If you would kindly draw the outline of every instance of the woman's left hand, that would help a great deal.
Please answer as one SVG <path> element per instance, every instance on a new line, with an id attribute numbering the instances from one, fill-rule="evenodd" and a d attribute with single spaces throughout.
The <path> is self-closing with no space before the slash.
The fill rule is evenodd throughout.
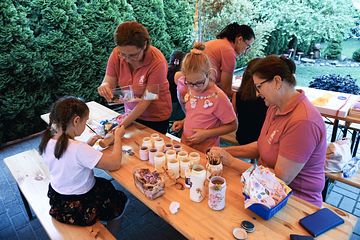
<path id="1" fill-rule="evenodd" d="M 191 130 L 195 133 L 194 134 L 188 137 L 187 140 L 189 142 L 192 144 L 198 144 L 204 141 L 208 138 L 207 134 L 207 130 L 205 129 L 193 129 Z"/>
<path id="2" fill-rule="evenodd" d="M 91 137 L 87 142 L 88 145 L 92 146 L 100 139 L 102 139 L 102 137 L 98 135 L 95 135 Z"/>

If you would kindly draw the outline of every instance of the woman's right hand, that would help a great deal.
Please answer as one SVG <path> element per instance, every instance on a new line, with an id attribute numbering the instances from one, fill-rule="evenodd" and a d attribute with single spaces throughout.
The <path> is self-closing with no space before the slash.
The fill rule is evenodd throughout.
<path id="1" fill-rule="evenodd" d="M 125 133 L 125 128 L 122 124 L 122 126 L 120 126 L 116 128 L 115 127 L 115 131 L 114 135 L 115 133 L 115 138 L 118 139 L 123 137 Z"/>
<path id="2" fill-rule="evenodd" d="M 104 82 L 98 87 L 97 91 L 98 90 L 99 95 L 100 95 L 106 99 L 106 100 L 110 102 L 113 97 L 112 89 L 111 88 L 109 83 L 108 82 Z"/>
<path id="3" fill-rule="evenodd" d="M 222 163 L 226 166 L 230 166 L 232 162 L 233 158 L 233 156 L 225 150 L 219 147 L 213 147 L 212 146 L 211 151 L 216 152 L 222 157 Z"/>
<path id="4" fill-rule="evenodd" d="M 182 120 L 178 121 L 175 121 L 172 126 L 172 130 L 176 132 L 180 131 L 183 127 L 184 123 L 184 121 Z"/>

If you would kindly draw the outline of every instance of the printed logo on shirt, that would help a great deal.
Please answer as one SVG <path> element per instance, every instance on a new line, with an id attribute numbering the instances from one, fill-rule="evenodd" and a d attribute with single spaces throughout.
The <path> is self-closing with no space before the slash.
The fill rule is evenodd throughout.
<path id="1" fill-rule="evenodd" d="M 272 144 L 272 142 L 274 138 L 274 136 L 280 131 L 278 130 L 274 130 L 271 134 L 269 138 L 267 140 L 268 144 Z"/>
<path id="2" fill-rule="evenodd" d="M 143 75 L 140 77 L 139 84 L 140 85 L 144 84 L 145 80 L 145 76 Z"/>

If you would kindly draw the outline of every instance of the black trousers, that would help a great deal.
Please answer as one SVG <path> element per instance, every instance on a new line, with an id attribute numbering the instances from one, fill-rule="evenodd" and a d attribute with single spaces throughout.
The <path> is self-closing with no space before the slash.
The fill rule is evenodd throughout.
<path id="1" fill-rule="evenodd" d="M 162 121 L 157 122 L 151 121 L 147 121 L 139 119 L 136 120 L 136 121 L 146 126 L 163 134 L 166 134 L 167 130 L 169 126 L 169 119 Z"/>

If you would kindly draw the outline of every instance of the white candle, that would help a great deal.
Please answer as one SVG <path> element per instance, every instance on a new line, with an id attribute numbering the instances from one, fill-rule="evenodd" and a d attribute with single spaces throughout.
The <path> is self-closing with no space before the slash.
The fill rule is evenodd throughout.
<path id="1" fill-rule="evenodd" d="M 194 165 L 192 171 L 191 170 L 190 180 L 191 184 L 190 191 L 190 199 L 195 202 L 200 202 L 204 199 L 205 195 L 205 187 L 204 183 L 206 179 L 206 172 L 205 168 L 201 165 Z"/>
<path id="2" fill-rule="evenodd" d="M 187 159 L 188 157 L 188 153 L 185 151 L 179 151 L 177 155 L 178 160 L 180 161 L 184 159 Z"/>
<path id="3" fill-rule="evenodd" d="M 166 167 L 166 159 L 165 154 L 161 152 L 157 152 L 154 157 L 154 163 L 155 169 L 159 172 L 164 172 L 164 171 Z"/>
<path id="4" fill-rule="evenodd" d="M 181 178 L 184 178 L 185 180 L 186 175 L 187 174 L 185 174 L 187 170 L 190 170 L 190 160 L 187 158 L 182 158 L 180 161 L 180 174 Z"/>
<path id="5" fill-rule="evenodd" d="M 181 145 L 179 144 L 175 144 L 174 146 L 173 144 L 173 149 L 177 152 L 181 151 L 182 149 Z"/>
<path id="6" fill-rule="evenodd" d="M 149 154 L 148 147 L 144 146 L 142 146 L 139 151 L 139 156 L 140 160 L 141 160 L 145 161 L 149 159 Z"/>
<path id="7" fill-rule="evenodd" d="M 167 166 L 169 171 L 170 176 L 173 176 L 175 180 L 176 179 L 179 178 L 179 163 L 176 158 L 169 160 L 168 158 L 167 162 Z"/>
<path id="8" fill-rule="evenodd" d="M 149 151 L 149 160 L 150 164 L 154 165 L 154 157 L 157 151 L 155 148 L 151 148 Z"/>
<path id="9" fill-rule="evenodd" d="M 152 141 L 150 137 L 144 137 L 143 139 L 142 146 L 145 146 L 149 148 L 149 149 L 153 147 L 153 145 Z"/>
<path id="10" fill-rule="evenodd" d="M 157 150 L 159 152 L 163 151 L 165 144 L 164 140 L 162 139 L 164 138 L 157 138 L 154 143 L 154 146 Z"/>
<path id="11" fill-rule="evenodd" d="M 167 161 L 174 160 L 176 159 L 176 151 L 171 149 L 169 150 L 167 150 L 166 153 L 166 157 Z"/>
<path id="12" fill-rule="evenodd" d="M 190 152 L 189 155 L 189 159 L 192 165 L 199 164 L 200 162 L 200 154 L 197 152 Z"/>

